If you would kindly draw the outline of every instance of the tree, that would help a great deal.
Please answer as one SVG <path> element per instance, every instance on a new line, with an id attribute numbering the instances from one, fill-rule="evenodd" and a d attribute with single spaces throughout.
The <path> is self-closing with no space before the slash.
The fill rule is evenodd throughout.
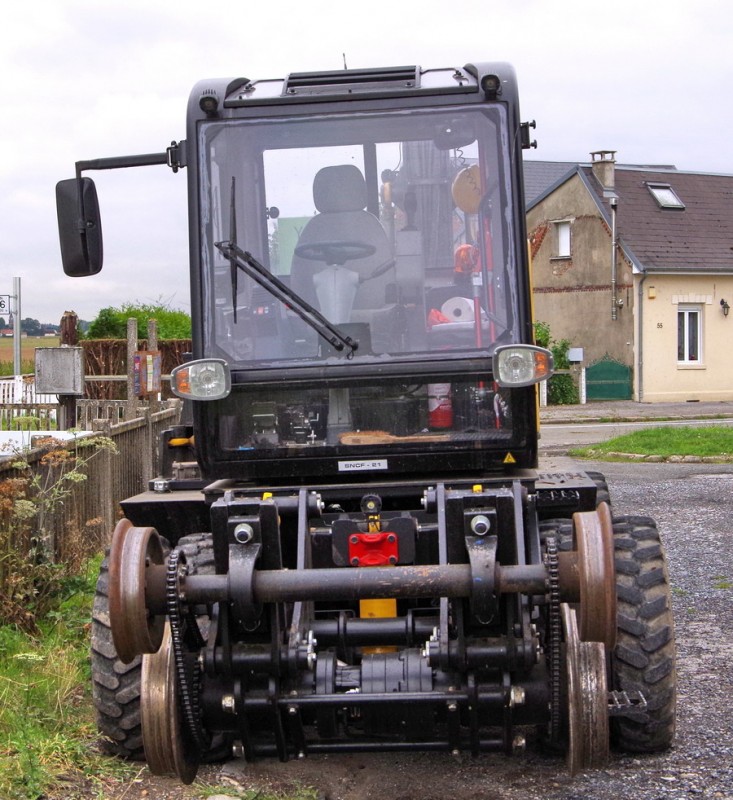
<path id="1" fill-rule="evenodd" d="M 21 321 L 21 332 L 29 336 L 43 336 L 43 329 L 41 324 L 38 320 L 30 318 L 26 318 Z"/>
<path id="2" fill-rule="evenodd" d="M 89 325 L 83 338 L 90 339 L 124 339 L 127 335 L 127 320 L 134 317 L 137 321 L 139 335 L 146 335 L 148 321 L 154 318 L 157 322 L 159 339 L 186 339 L 191 337 L 191 323 L 190 316 L 185 312 L 173 309 L 161 304 L 139 304 L 126 303 L 119 308 L 113 307 L 108 307 L 101 309 L 98 315 Z"/>

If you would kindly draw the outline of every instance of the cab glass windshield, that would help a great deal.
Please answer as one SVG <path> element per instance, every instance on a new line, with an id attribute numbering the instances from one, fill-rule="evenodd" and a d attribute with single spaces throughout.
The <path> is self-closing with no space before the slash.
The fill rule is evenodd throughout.
<path id="1" fill-rule="evenodd" d="M 200 194 L 203 321 L 206 355 L 224 358 L 232 369 L 314 364 L 347 357 L 366 364 L 374 360 L 420 360 L 489 350 L 499 343 L 518 342 L 515 270 L 506 124 L 501 106 L 461 108 L 299 116 L 204 123 L 201 128 L 201 185 Z M 356 347 L 339 349 L 324 331 L 324 321 Z M 253 261 L 261 273 L 253 275 Z"/>

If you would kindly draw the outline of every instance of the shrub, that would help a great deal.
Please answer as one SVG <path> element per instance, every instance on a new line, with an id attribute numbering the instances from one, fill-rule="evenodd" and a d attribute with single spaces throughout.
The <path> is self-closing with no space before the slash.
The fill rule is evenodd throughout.
<path id="1" fill-rule="evenodd" d="M 134 317 L 138 323 L 138 335 L 145 336 L 148 320 L 153 319 L 157 321 L 159 339 L 186 339 L 191 337 L 191 323 L 190 316 L 183 311 L 173 309 L 161 304 L 139 304 L 125 303 L 120 308 L 110 307 L 101 309 L 97 317 L 90 323 L 85 335 L 85 339 L 125 339 L 127 335 L 127 320 Z"/>
<path id="2" fill-rule="evenodd" d="M 553 354 L 555 370 L 563 370 L 571 368 L 568 358 L 569 349 L 572 345 L 569 339 L 553 340 L 549 325 L 539 321 L 534 323 L 535 339 L 538 345 L 550 349 Z M 579 402 L 579 394 L 572 375 L 568 374 L 555 374 L 548 380 L 548 405 L 576 404 Z"/>

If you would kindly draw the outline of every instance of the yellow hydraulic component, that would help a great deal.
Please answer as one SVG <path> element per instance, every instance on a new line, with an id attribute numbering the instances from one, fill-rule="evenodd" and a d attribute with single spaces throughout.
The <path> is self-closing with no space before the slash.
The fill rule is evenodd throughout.
<path id="1" fill-rule="evenodd" d="M 359 614 L 360 618 L 384 618 L 397 616 L 397 602 L 395 598 L 377 598 L 375 599 L 364 599 L 359 601 Z M 362 648 L 363 654 L 381 654 L 385 653 L 396 652 L 397 648 L 394 646 L 375 646 Z"/>
<path id="2" fill-rule="evenodd" d="M 360 618 L 376 618 L 397 617 L 397 603 L 395 598 L 376 598 L 374 599 L 365 599 L 359 601 L 359 614 Z M 368 532 L 373 533 L 377 533 L 381 531 L 381 519 L 379 513 L 367 515 Z M 377 654 L 382 653 L 395 652 L 397 648 L 393 646 L 378 646 L 374 647 L 363 648 L 364 654 Z"/>
<path id="3" fill-rule="evenodd" d="M 168 447 L 173 447 L 194 446 L 194 437 L 192 436 L 190 437 L 185 437 L 171 438 L 168 442 Z"/>
<path id="4" fill-rule="evenodd" d="M 395 617 L 397 612 L 396 602 L 396 598 L 380 598 L 376 599 L 368 599 L 360 600 L 360 618 L 380 618 Z"/>

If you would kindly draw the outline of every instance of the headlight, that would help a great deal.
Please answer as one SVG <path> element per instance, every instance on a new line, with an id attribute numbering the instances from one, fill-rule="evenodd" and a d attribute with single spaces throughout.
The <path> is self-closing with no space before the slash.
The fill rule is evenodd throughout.
<path id="1" fill-rule="evenodd" d="M 518 387 L 531 385 L 550 377 L 553 371 L 553 357 L 551 352 L 547 349 L 531 345 L 510 345 L 497 348 L 493 358 L 493 372 L 495 381 L 502 387 Z"/>
<path id="2" fill-rule="evenodd" d="M 220 359 L 201 359 L 184 364 L 175 368 L 171 374 L 171 388 L 174 394 L 185 399 L 206 400 L 217 400 L 228 396 L 231 390 L 231 379 L 229 370 L 226 362 Z"/>

